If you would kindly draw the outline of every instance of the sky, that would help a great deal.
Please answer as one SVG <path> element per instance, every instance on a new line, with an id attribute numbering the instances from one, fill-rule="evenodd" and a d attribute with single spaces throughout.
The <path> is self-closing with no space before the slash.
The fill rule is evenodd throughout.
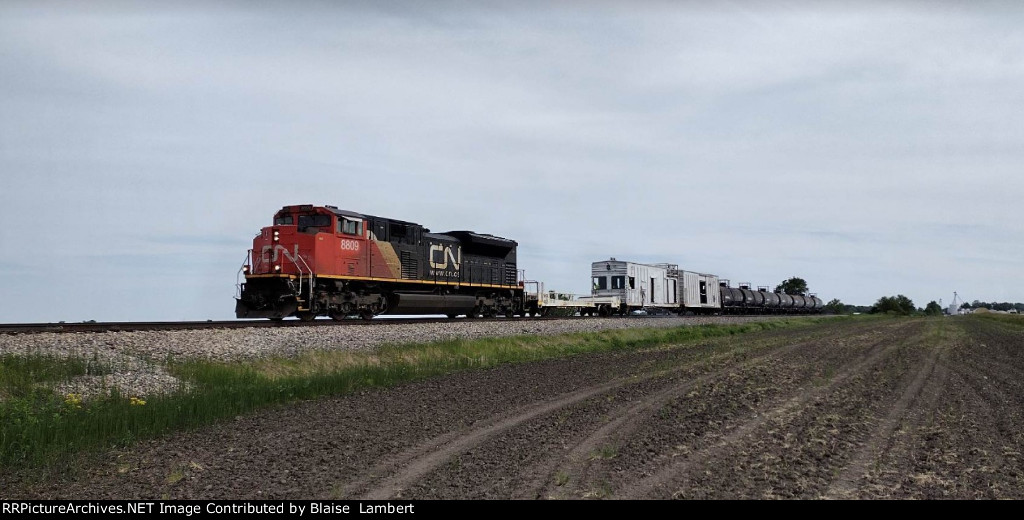
<path id="1" fill-rule="evenodd" d="M 905 294 L 921 307 L 932 300 L 1024 301 L 1021 267 L 1024 256 L 1024 6 L 1016 2 L 353 2 L 59 2 L 4 0 L 0 10 L 0 322 L 112 321 L 233 319 L 236 278 L 253 238 L 282 205 L 312 203 L 415 222 L 436 231 L 468 229 L 518 240 L 520 269 L 549 288 L 587 293 L 591 262 L 609 258 L 662 263 L 769 287 L 798 275 L 823 299 L 868 306 L 884 295 Z"/>

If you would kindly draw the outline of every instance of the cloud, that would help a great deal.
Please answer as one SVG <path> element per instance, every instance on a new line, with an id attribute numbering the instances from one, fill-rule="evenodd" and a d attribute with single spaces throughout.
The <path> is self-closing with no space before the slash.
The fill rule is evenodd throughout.
<path id="1" fill-rule="evenodd" d="M 179 261 L 212 280 L 221 269 L 229 283 L 254 234 L 285 204 L 320 203 L 421 223 L 437 231 L 470 228 L 519 240 L 522 266 L 551 285 L 586 291 L 590 262 L 611 256 L 685 264 L 697 270 L 773 284 L 793 274 L 822 281 L 822 295 L 865 304 L 898 287 L 917 301 L 960 288 L 981 298 L 987 290 L 1021 293 L 1001 265 L 1023 253 L 1018 214 L 1024 134 L 1018 107 L 1024 106 L 1021 12 L 1004 4 L 919 8 L 909 4 L 844 5 L 717 3 L 713 5 L 574 3 L 486 6 L 470 3 L 366 3 L 240 4 L 168 3 L 152 9 L 116 2 L 85 7 L 31 2 L 0 5 L 0 98 L 0 205 L 5 223 L 0 261 L 12 265 L 27 257 L 50 271 L 78 262 L 87 271 L 112 262 L 135 283 L 148 284 L 148 265 L 172 276 Z M 181 269 L 176 306 L 202 295 Z M 228 307 L 211 301 L 194 312 L 204 318 Z M 76 280 L 39 278 L 35 281 L 83 288 Z M 142 312 L 110 304 L 111 314 Z M 20 297 L 33 285 L 14 285 Z"/>

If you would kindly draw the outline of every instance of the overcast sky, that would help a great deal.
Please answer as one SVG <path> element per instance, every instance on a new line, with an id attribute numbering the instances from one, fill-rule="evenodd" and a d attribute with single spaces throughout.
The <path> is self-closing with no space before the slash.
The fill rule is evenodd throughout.
<path id="1" fill-rule="evenodd" d="M 771 286 L 800 275 L 821 298 L 868 305 L 884 295 L 906 294 L 919 306 L 958 293 L 968 300 L 1024 301 L 1021 267 L 1024 256 L 1024 9 L 1020 3 L 618 2 L 408 2 L 49 2 L 3 0 L 0 14 L 0 322 L 42 321 L 224 319 L 233 317 L 236 274 L 255 235 L 282 205 L 314 203 L 417 222 L 437 231 L 467 228 L 518 240 L 520 267 L 550 288 L 588 292 L 590 262 L 610 258 L 669 263 L 739 281 Z"/>

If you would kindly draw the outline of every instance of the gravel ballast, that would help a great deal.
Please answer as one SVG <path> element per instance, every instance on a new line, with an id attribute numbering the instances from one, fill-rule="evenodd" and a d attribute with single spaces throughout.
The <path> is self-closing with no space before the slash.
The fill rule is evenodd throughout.
<path id="1" fill-rule="evenodd" d="M 271 357 L 293 357 L 312 350 L 331 350 L 368 351 L 385 344 L 418 343 L 457 338 L 475 338 L 533 334 L 549 335 L 613 329 L 690 326 L 709 324 L 731 324 L 779 319 L 771 316 L 743 317 L 716 317 L 605 318 L 570 318 L 559 320 L 538 320 L 514 319 L 491 321 L 452 320 L 447 322 L 415 324 L 381 324 L 350 326 L 326 326 L 200 330 L 20 334 L 0 336 L 0 354 L 75 357 L 94 360 L 110 367 L 110 373 L 101 377 L 87 376 L 62 385 L 60 391 L 91 396 L 117 386 L 124 395 L 141 396 L 178 389 L 180 382 L 166 372 L 163 366 L 169 360 L 199 359 L 224 362 L 250 360 Z"/>

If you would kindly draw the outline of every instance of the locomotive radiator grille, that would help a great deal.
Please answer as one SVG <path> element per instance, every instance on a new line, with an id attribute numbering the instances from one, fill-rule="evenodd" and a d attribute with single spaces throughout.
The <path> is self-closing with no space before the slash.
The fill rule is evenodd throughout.
<path id="1" fill-rule="evenodd" d="M 411 252 L 403 251 L 401 254 L 401 275 L 403 279 L 416 279 L 418 276 L 418 260 L 413 258 Z"/>

